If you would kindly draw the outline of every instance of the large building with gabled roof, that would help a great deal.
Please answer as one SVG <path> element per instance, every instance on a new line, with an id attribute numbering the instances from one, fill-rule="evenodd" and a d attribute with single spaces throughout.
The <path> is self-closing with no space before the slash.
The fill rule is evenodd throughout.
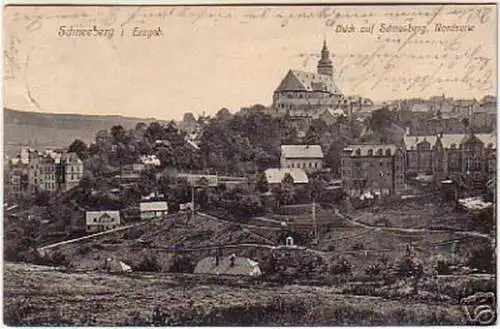
<path id="1" fill-rule="evenodd" d="M 272 109 L 274 115 L 284 115 L 288 114 L 294 116 L 298 114 L 307 115 L 316 118 L 329 109 L 335 109 L 343 104 L 343 95 L 333 79 L 333 67 L 326 41 L 324 41 L 320 59 L 318 63 L 316 73 L 290 69 L 282 80 L 278 87 L 274 92 Z"/>

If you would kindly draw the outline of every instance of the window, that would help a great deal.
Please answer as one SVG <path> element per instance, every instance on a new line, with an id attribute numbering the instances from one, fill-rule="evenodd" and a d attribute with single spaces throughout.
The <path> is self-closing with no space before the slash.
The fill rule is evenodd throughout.
<path id="1" fill-rule="evenodd" d="M 381 156 L 382 154 L 383 156 L 383 151 L 381 147 L 379 150 L 378 148 L 377 155 Z"/>
<path id="2" fill-rule="evenodd" d="M 94 218 L 93 221 L 95 224 L 97 222 L 97 218 Z"/>
<path id="3" fill-rule="evenodd" d="M 391 150 L 390 149 L 386 149 L 386 153 L 385 151 L 386 156 L 391 156 Z"/>
<path id="4" fill-rule="evenodd" d="M 359 148 L 355 150 L 357 151 L 356 152 L 355 151 L 356 155 L 360 156 L 358 155 L 361 155 L 361 151 Z"/>
<path id="5" fill-rule="evenodd" d="M 291 166 L 291 168 L 294 168 L 294 163 L 292 163 Z M 287 167 L 290 168 L 290 166 Z"/>
<path id="6" fill-rule="evenodd" d="M 309 168 L 312 168 L 312 164 L 313 163 L 309 162 Z"/>
<path id="7" fill-rule="evenodd" d="M 373 149 L 369 149 L 368 151 L 368 155 L 371 156 L 373 156 Z"/>
<path id="8" fill-rule="evenodd" d="M 318 163 L 316 161 L 314 164 L 314 168 L 317 168 L 318 167 Z"/>
<path id="9" fill-rule="evenodd" d="M 456 149 L 456 144 L 454 143 L 452 143 L 450 147 L 452 149 Z"/>

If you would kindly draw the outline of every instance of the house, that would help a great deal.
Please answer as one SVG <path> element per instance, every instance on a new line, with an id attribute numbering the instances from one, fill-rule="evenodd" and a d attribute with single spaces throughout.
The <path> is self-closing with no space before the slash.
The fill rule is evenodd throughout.
<path id="1" fill-rule="evenodd" d="M 280 163 L 281 169 L 291 169 L 300 168 L 309 173 L 310 172 L 321 170 L 323 167 L 323 161 L 324 157 L 322 149 L 320 145 L 281 145 L 281 152 Z"/>
<path id="2" fill-rule="evenodd" d="M 119 211 L 86 211 L 86 232 L 97 232 L 104 231 L 116 228 L 120 226 L 120 215 Z"/>
<path id="3" fill-rule="evenodd" d="M 341 159 L 341 173 L 344 192 L 351 196 L 357 197 L 362 195 L 367 192 L 374 194 L 398 194 L 403 191 L 405 187 L 404 180 L 404 150 L 394 144 L 360 144 L 347 146 L 342 152 Z"/>
<path id="4" fill-rule="evenodd" d="M 142 220 L 152 219 L 161 217 L 167 215 L 168 211 L 168 206 L 166 202 L 164 201 L 156 201 L 152 202 L 141 202 L 140 205 L 140 216 Z"/>
<path id="5" fill-rule="evenodd" d="M 78 156 L 75 152 L 70 152 L 62 155 L 60 162 L 63 167 L 64 178 L 63 183 L 64 181 L 64 190 L 68 190 L 78 185 L 84 173 L 84 169 L 82 160 Z"/>
<path id="6" fill-rule="evenodd" d="M 147 168 L 151 168 L 158 167 L 161 165 L 161 161 L 158 159 L 156 155 L 141 155 L 140 158 L 140 162 Z"/>
<path id="7" fill-rule="evenodd" d="M 203 274 L 226 275 L 248 276 L 253 277 L 258 277 L 262 275 L 260 268 L 258 263 L 248 258 L 232 256 L 226 257 L 219 256 L 211 257 L 205 257 L 197 264 L 194 270 L 194 274 Z"/>
<path id="8" fill-rule="evenodd" d="M 304 170 L 299 168 L 289 169 L 270 168 L 265 171 L 266 182 L 270 185 L 276 185 L 281 184 L 283 180 L 288 173 L 292 178 L 294 184 L 308 184 L 308 179 L 307 175 Z"/>

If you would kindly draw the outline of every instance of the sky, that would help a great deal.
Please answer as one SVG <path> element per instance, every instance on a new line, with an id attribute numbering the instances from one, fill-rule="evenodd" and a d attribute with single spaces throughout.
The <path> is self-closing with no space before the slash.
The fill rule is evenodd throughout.
<path id="1" fill-rule="evenodd" d="M 223 107 L 236 111 L 242 107 L 257 104 L 271 105 L 273 92 L 289 69 L 299 69 L 314 72 L 323 41 L 327 42 L 334 65 L 336 83 L 345 94 L 367 97 L 379 102 L 388 100 L 439 95 L 461 98 L 481 98 L 487 94 L 496 94 L 497 55 L 496 50 L 496 10 L 494 6 L 311 6 L 265 7 L 261 6 L 209 7 L 109 7 L 7 6 L 4 13 L 4 107 L 37 112 L 96 114 L 111 114 L 162 119 L 181 119 L 185 112 L 213 114 Z M 83 36 L 67 35 L 68 29 L 93 29 L 94 25 L 101 35 Z M 147 37 L 148 31 L 160 29 L 160 34 Z"/>

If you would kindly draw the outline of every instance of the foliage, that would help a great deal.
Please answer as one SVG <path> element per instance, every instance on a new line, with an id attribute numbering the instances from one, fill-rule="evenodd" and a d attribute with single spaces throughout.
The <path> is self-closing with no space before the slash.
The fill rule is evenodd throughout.
<path id="1" fill-rule="evenodd" d="M 69 145 L 68 150 L 70 152 L 75 152 L 81 160 L 85 160 L 88 156 L 88 148 L 86 144 L 86 143 L 81 140 L 77 139 L 76 139 Z"/>
<path id="2" fill-rule="evenodd" d="M 71 267 L 71 262 L 69 258 L 59 250 L 55 250 L 53 251 L 49 251 L 43 255 L 41 256 L 35 257 L 34 262 L 34 263 L 38 265 L 51 266 L 59 267 L 57 266 Z"/>
<path id="3" fill-rule="evenodd" d="M 470 250 L 468 252 L 469 256 L 467 262 L 468 266 L 478 269 L 483 272 L 491 273 L 495 273 L 496 266 L 495 261 L 495 250 L 489 245 L 485 243 L 481 243 L 483 244 L 476 245 Z"/>
<path id="4" fill-rule="evenodd" d="M 354 244 L 353 244 L 351 248 L 353 249 L 351 250 L 356 250 L 356 251 L 360 250 L 364 250 L 365 248 L 363 243 L 359 242 Z"/>
<path id="5" fill-rule="evenodd" d="M 193 273 L 194 271 L 195 265 L 193 260 L 187 255 L 183 255 L 175 254 L 173 258 L 173 260 L 168 269 L 168 272 L 181 273 Z"/>
<path id="6" fill-rule="evenodd" d="M 343 257 L 338 257 L 338 258 L 331 261 L 330 267 L 329 269 L 331 274 L 336 275 L 343 274 L 347 274 L 351 273 L 352 267 L 352 266 L 348 259 L 347 259 Z"/>
<path id="7" fill-rule="evenodd" d="M 133 267 L 134 272 L 135 271 L 144 272 L 160 272 L 161 270 L 161 266 L 157 259 L 155 255 L 148 255 L 146 254 L 143 258 L 140 263 Z"/>
<path id="8" fill-rule="evenodd" d="M 438 259 L 435 268 L 438 275 L 447 275 L 451 274 L 451 272 L 449 264 L 446 260 L 442 259 Z"/>

